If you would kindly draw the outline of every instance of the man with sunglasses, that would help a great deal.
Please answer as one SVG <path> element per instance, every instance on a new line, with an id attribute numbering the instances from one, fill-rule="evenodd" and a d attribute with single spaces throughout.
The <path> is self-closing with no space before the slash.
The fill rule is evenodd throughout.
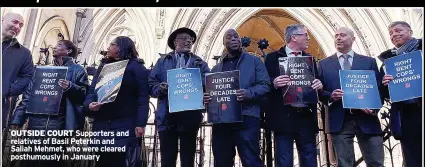
<path id="1" fill-rule="evenodd" d="M 270 79 L 273 84 L 268 97 L 269 102 L 268 109 L 265 113 L 265 118 L 266 126 L 274 132 L 276 147 L 275 158 L 277 167 L 293 167 L 293 144 L 295 139 L 300 165 L 300 166 L 307 167 L 316 167 L 317 163 L 316 159 L 317 155 L 316 150 L 316 135 L 318 131 L 317 114 L 317 104 L 297 104 L 285 105 L 282 94 L 282 87 L 289 86 L 291 81 L 289 75 L 281 75 L 279 67 L 279 57 L 312 56 L 305 52 L 308 47 L 309 41 L 310 39 L 307 30 L 303 24 L 294 24 L 286 27 L 284 36 L 286 44 L 277 51 L 270 53 L 266 58 L 265 63 Z M 312 83 L 312 87 L 314 90 L 304 95 L 308 96 L 317 96 L 316 91 L 320 91 L 323 87 L 319 79 L 314 79 Z M 317 78 L 317 66 L 314 64 L 315 77 Z"/>
<path id="2" fill-rule="evenodd" d="M 205 110 L 198 110 L 184 111 L 176 113 L 169 113 L 169 106 L 167 92 L 168 92 L 167 75 L 167 70 L 179 68 L 199 68 L 201 73 L 202 78 L 210 71 L 206 62 L 201 58 L 191 52 L 192 45 L 196 40 L 196 35 L 194 31 L 188 28 L 183 27 L 172 32 L 168 39 L 168 45 L 173 51 L 160 57 L 156 63 L 150 74 L 149 80 L 150 94 L 153 98 L 158 98 L 158 102 L 156 116 L 156 124 L 158 127 L 158 131 L 160 140 L 161 164 L 162 167 L 167 167 L 176 166 L 178 150 L 180 150 L 180 159 L 182 167 L 194 167 L 194 162 L 196 147 L 196 137 L 203 117 L 202 113 Z M 177 146 L 179 142 L 181 146 Z"/>

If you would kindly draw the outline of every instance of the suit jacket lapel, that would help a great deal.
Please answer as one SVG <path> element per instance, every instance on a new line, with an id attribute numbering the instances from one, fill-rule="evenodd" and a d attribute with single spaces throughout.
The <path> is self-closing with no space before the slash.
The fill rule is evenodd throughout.
<path id="1" fill-rule="evenodd" d="M 279 53 L 277 57 L 277 59 L 280 57 L 287 57 L 287 54 L 285 49 L 286 45 L 282 47 L 281 47 L 278 52 Z"/>
<path id="2" fill-rule="evenodd" d="M 361 56 L 356 53 L 354 53 L 354 55 L 351 69 L 354 70 L 361 70 L 362 58 Z"/>
<path id="3" fill-rule="evenodd" d="M 335 54 L 331 56 L 331 62 L 333 66 L 337 71 L 341 70 L 341 66 L 338 59 L 336 52 Z"/>

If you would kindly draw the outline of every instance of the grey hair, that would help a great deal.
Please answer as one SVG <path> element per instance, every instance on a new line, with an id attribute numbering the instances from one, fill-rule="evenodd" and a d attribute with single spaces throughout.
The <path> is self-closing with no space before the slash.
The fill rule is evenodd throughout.
<path id="1" fill-rule="evenodd" d="M 402 25 L 404 27 L 409 27 L 407 28 L 411 29 L 411 27 L 407 22 L 403 21 L 395 21 L 391 23 L 388 27 L 388 29 L 392 28 L 397 25 Z"/>
<path id="2" fill-rule="evenodd" d="M 291 41 L 292 35 L 297 33 L 297 31 L 303 28 L 304 28 L 306 27 L 302 24 L 296 23 L 298 24 L 294 24 L 288 25 L 285 29 L 284 38 L 286 43 L 289 43 Z"/>

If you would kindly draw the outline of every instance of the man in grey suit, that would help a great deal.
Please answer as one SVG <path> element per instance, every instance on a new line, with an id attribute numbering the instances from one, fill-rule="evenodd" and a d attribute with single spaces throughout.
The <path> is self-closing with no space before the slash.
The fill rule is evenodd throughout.
<path id="1" fill-rule="evenodd" d="M 341 89 L 339 77 L 339 70 L 374 70 L 377 82 L 381 84 L 381 80 L 375 58 L 360 55 L 352 51 L 352 45 L 355 39 L 353 31 L 345 27 L 341 27 L 336 32 L 334 36 L 335 41 L 335 45 L 337 52 L 333 55 L 324 59 L 319 62 L 319 78 L 323 85 L 323 90 L 319 95 L 321 100 L 324 104 L 329 106 L 329 128 L 338 162 L 338 167 L 353 167 L 355 162 L 354 148 L 353 143 L 354 136 L 356 136 L 364 159 L 368 167 L 383 167 L 384 157 L 383 138 L 380 123 L 377 116 L 377 110 L 363 109 L 344 109 L 342 103 L 341 99 L 344 93 Z"/>

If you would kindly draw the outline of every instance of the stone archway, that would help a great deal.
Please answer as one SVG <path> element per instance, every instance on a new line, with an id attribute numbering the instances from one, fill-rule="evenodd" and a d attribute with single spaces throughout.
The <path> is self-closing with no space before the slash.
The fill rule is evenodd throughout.
<path id="1" fill-rule="evenodd" d="M 268 40 L 269 47 L 263 51 L 266 53 L 266 54 L 277 50 L 281 47 L 286 43 L 284 39 L 284 30 L 286 26 L 292 24 L 299 23 L 299 21 L 294 18 L 283 10 L 281 9 L 263 9 L 254 14 L 238 27 L 237 30 L 240 36 L 245 36 L 251 38 L 251 45 L 247 49 L 247 51 L 256 55 L 260 55 L 262 54 L 258 48 L 257 42 L 264 38 Z M 319 59 L 325 58 L 326 56 L 315 38 L 311 36 L 309 47 L 306 51 Z"/>
<path id="2" fill-rule="evenodd" d="M 417 23 L 419 18 L 423 18 L 422 14 L 412 10 L 376 8 L 282 8 L 266 9 L 267 10 L 279 10 L 286 14 L 290 18 L 305 25 L 309 31 L 311 37 L 317 41 L 317 48 L 320 48 L 323 56 L 330 56 L 335 52 L 333 38 L 333 34 L 338 27 L 347 27 L 353 30 L 355 34 L 356 40 L 353 46 L 353 50 L 358 53 L 369 56 L 374 57 L 378 56 L 381 52 L 393 46 L 388 35 L 387 27 L 392 21 L 401 20 L 406 21 L 412 25 L 415 25 L 414 32 L 414 36 L 421 38 L 423 35 L 423 30 L 416 28 L 420 25 L 423 25 L 423 21 Z M 197 33 L 198 38 L 194 45 L 192 50 L 198 55 L 203 57 L 206 62 L 211 66 L 215 64 L 215 60 L 212 60 L 213 56 L 220 55 L 224 48 L 222 41 L 224 33 L 228 29 L 234 29 L 243 28 L 244 24 L 257 14 L 266 11 L 260 8 L 242 8 L 244 9 L 228 8 L 219 9 L 213 8 L 205 8 L 201 9 L 180 9 L 177 11 L 169 33 L 180 27 L 189 27 Z M 282 32 L 273 32 L 278 36 Z M 167 48 L 163 51 L 167 52 L 171 50 Z M 377 64 L 380 65 L 380 60 Z M 318 52 L 313 50 L 312 52 Z"/>
<path id="3" fill-rule="evenodd" d="M 153 61 L 157 59 L 155 52 L 155 44 L 154 40 L 155 32 L 150 26 L 142 26 L 145 25 L 153 25 L 154 21 L 149 19 L 143 9 L 95 9 L 91 11 L 91 19 L 83 29 L 81 35 L 85 38 L 81 43 L 83 54 L 79 61 L 83 62 L 86 61 L 89 65 L 95 62 L 99 65 L 99 61 L 102 56 L 99 52 L 106 49 L 113 38 L 120 35 L 128 36 L 133 39 L 136 44 L 136 47 L 139 53 L 139 58 L 144 58 L 146 65 L 150 65 Z"/>
<path id="4" fill-rule="evenodd" d="M 37 33 L 36 38 L 34 45 L 35 44 L 32 50 L 33 60 L 33 62 L 38 63 L 40 60 L 45 61 L 49 64 L 50 64 L 53 59 L 48 57 L 46 61 L 46 58 L 47 57 L 41 58 L 40 48 L 48 48 L 51 57 L 52 50 L 56 43 L 62 38 L 57 35 L 62 34 L 63 38 L 64 39 L 69 40 L 70 38 L 68 27 L 61 16 L 52 16 L 43 23 L 41 28 L 39 32 Z"/>
<path id="5" fill-rule="evenodd" d="M 412 22 L 423 16 L 421 14 L 417 14 L 413 11 L 408 11 L 412 16 L 409 21 L 391 13 L 395 13 L 391 9 L 375 8 L 348 8 L 344 9 L 332 8 L 275 8 L 283 11 L 296 20 L 305 25 L 310 31 L 310 35 L 316 39 L 318 44 L 323 51 L 324 55 L 328 56 L 335 52 L 333 44 L 333 34 L 336 29 L 343 26 L 352 29 L 355 33 L 356 40 L 353 46 L 353 50 L 361 54 L 367 55 L 375 57 L 384 50 L 389 49 L 392 45 L 388 36 L 387 27 L 392 21 L 399 20 L 405 20 L 412 24 L 417 24 Z M 198 39 L 193 49 L 196 54 L 203 56 L 210 65 L 214 64 L 213 55 L 220 55 L 223 49 L 222 40 L 225 30 L 232 28 L 236 29 L 239 27 L 251 17 L 262 10 L 261 8 L 226 8 L 222 9 L 212 8 L 204 8 L 200 9 L 179 9 L 176 15 L 170 32 L 180 27 L 187 27 L 193 29 L 198 35 Z M 170 50 L 166 47 L 165 52 Z M 422 35 L 421 31 L 418 35 Z"/>

